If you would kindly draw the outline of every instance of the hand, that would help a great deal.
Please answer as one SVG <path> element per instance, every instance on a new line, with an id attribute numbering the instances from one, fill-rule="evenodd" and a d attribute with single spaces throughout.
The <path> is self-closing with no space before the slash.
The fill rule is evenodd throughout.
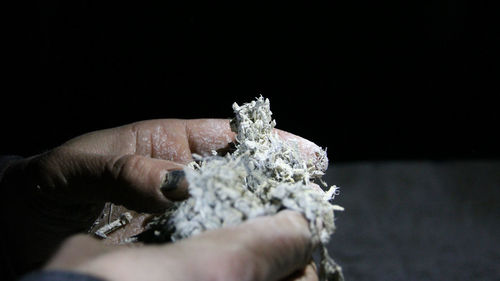
<path id="1" fill-rule="evenodd" d="M 64 239 L 75 233 L 85 231 L 102 210 L 104 202 L 110 201 L 138 211 L 151 212 L 160 212 L 168 206 L 171 200 L 179 200 L 186 196 L 185 185 L 164 195 L 159 189 L 168 171 L 182 169 L 185 164 L 191 161 L 191 153 L 207 154 L 214 150 L 224 150 L 234 138 L 227 120 L 212 119 L 180 120 L 167 119 L 140 122 L 116 128 L 93 132 L 76 138 L 46 153 L 15 162 L 6 171 L 2 180 L 2 185 L 7 187 L 2 206 L 4 212 L 12 212 L 16 216 L 8 216 L 6 220 L 7 227 L 3 235 L 9 246 L 13 249 L 11 258 L 16 270 L 22 272 L 38 267 L 47 259 Z M 301 148 L 306 157 L 315 157 L 315 153 L 319 148 L 312 143 L 288 133 L 277 130 L 282 138 L 298 140 Z"/>
<path id="2" fill-rule="evenodd" d="M 314 264 L 310 259 L 313 247 L 307 222 L 300 214 L 289 211 L 283 211 L 274 216 L 256 218 L 237 226 L 208 231 L 188 239 L 161 246 L 147 246 L 136 248 L 110 246 L 84 235 L 80 235 L 69 239 L 47 265 L 45 269 L 77 271 L 103 278 L 107 280 L 183 280 L 187 281 L 222 280 L 264 281 L 285 280 L 318 280 Z"/>

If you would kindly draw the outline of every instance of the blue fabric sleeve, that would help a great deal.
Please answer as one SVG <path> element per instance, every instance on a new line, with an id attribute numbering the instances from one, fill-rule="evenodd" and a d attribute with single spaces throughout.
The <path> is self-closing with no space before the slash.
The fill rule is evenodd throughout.
<path id="1" fill-rule="evenodd" d="M 44 271 L 39 271 L 31 273 L 23 277 L 18 281 L 103 281 L 103 279 L 81 273 L 73 272 L 69 271 L 49 270 Z"/>

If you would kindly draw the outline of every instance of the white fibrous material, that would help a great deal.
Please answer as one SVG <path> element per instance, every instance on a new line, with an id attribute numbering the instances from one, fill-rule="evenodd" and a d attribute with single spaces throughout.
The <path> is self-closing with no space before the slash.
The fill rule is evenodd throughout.
<path id="1" fill-rule="evenodd" d="M 236 134 L 236 150 L 220 157 L 214 152 L 212 156 L 194 156 L 197 161 L 192 163 L 185 171 L 189 187 L 190 198 L 177 204 L 162 217 L 154 221 L 155 235 L 175 241 L 192 236 L 207 230 L 240 224 L 246 220 L 261 216 L 274 214 L 283 209 L 289 209 L 302 213 L 308 221 L 314 242 L 319 243 L 321 252 L 320 275 L 321 280 L 343 280 L 341 268 L 329 257 L 326 246 L 335 229 L 334 212 L 344 208 L 329 203 L 339 191 L 336 186 L 327 187 L 325 182 L 321 180 L 328 165 L 326 151 L 318 150 L 313 158 L 308 160 L 300 150 L 297 142 L 283 140 L 274 129 L 276 122 L 272 119 L 269 100 L 261 97 L 241 106 L 233 104 L 235 118 L 230 121 L 231 128 Z M 317 182 L 329 190 L 324 191 L 313 182 Z"/>

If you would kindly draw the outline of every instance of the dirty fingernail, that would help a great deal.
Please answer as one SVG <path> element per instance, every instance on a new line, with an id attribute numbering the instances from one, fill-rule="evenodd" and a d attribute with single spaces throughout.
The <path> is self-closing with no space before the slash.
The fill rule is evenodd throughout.
<path id="1" fill-rule="evenodd" d="M 172 191 L 178 187 L 179 183 L 185 179 L 185 172 L 182 170 L 174 170 L 166 173 L 164 181 L 160 187 L 163 192 L 167 192 Z"/>
<path id="2" fill-rule="evenodd" d="M 188 184 L 185 176 L 185 172 L 182 170 L 174 170 L 166 173 L 165 179 L 160 188 L 162 193 L 168 197 L 175 197 L 171 199 L 180 199 L 185 197 L 187 193 L 187 188 Z"/>

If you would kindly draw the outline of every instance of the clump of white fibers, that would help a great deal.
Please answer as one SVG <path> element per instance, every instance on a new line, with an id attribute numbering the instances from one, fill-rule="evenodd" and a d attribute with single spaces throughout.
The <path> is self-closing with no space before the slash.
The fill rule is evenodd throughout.
<path id="1" fill-rule="evenodd" d="M 342 207 L 329 203 L 338 192 L 336 185 L 324 192 L 312 181 L 317 181 L 325 187 L 328 187 L 321 179 L 328 164 L 326 151 L 320 150 L 316 152 L 316 157 L 307 160 L 299 150 L 298 143 L 291 141 L 285 141 L 279 137 L 274 129 L 276 123 L 271 117 L 269 100 L 260 97 L 239 107 L 236 103 L 232 106 L 236 117 L 231 120 L 231 128 L 236 134 L 236 150 L 223 156 L 218 156 L 214 151 L 213 156 L 203 157 L 195 155 L 196 162 L 185 169 L 186 177 L 189 184 L 190 198 L 175 205 L 173 209 L 151 223 L 150 227 L 154 228 L 157 239 L 174 241 L 195 235 L 206 230 L 239 224 L 246 220 L 265 215 L 272 215 L 283 209 L 289 209 L 302 213 L 308 221 L 314 242 L 319 243 L 321 252 L 320 275 L 321 280 L 343 280 L 341 268 L 329 257 L 326 246 L 335 229 L 334 218 L 334 211 L 342 210 Z"/>

